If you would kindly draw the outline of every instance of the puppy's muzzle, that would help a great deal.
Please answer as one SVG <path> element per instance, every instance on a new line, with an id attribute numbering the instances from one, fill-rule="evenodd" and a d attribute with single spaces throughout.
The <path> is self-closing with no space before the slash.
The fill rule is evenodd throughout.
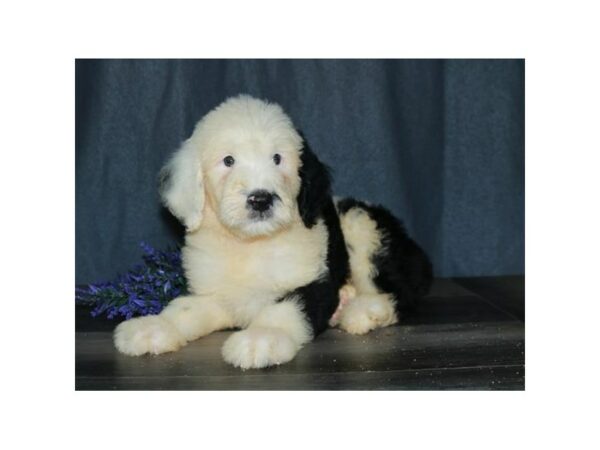
<path id="1" fill-rule="evenodd" d="M 247 200 L 247 204 L 250 209 L 262 213 L 268 211 L 273 205 L 274 199 L 279 197 L 275 194 L 272 194 L 265 190 L 255 190 L 248 195 Z"/>

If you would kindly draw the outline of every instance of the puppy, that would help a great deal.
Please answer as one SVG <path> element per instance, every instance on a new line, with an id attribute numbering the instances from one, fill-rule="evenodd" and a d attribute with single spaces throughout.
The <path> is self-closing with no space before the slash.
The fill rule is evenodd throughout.
<path id="1" fill-rule="evenodd" d="M 243 369 L 260 368 L 290 362 L 304 345 L 332 324 L 355 335 L 393 324 L 428 291 L 432 278 L 431 263 L 419 246 L 408 237 L 401 223 L 384 208 L 351 199 L 332 200 L 329 171 L 311 150 L 280 106 L 243 95 L 229 99 L 207 114 L 197 125 L 193 133 L 161 171 L 161 194 L 164 204 L 187 228 L 182 258 L 190 294 L 175 299 L 158 315 L 135 318 L 121 323 L 115 330 L 114 341 L 118 350 L 126 355 L 158 354 L 177 350 L 188 342 L 222 329 L 241 328 L 227 339 L 222 348 L 224 361 Z"/>

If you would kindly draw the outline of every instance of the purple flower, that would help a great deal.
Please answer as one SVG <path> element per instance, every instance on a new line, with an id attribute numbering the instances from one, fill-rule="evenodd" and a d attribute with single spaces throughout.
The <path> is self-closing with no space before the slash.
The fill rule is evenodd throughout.
<path id="1" fill-rule="evenodd" d="M 75 292 L 76 303 L 92 306 L 91 316 L 96 317 L 104 313 L 110 319 L 119 316 L 129 318 L 140 315 L 157 314 L 174 298 L 187 291 L 186 282 L 181 263 L 181 254 L 179 249 L 159 251 L 145 243 L 141 243 L 143 254 L 143 264 L 136 266 L 113 281 L 104 283 L 96 283 L 83 287 L 76 287 Z"/>

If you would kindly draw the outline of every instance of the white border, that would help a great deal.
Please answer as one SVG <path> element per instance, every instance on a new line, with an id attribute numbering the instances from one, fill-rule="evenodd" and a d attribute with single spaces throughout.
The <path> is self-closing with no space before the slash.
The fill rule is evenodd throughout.
<path id="1" fill-rule="evenodd" d="M 168 2 L 23 2 L 16 6 L 2 6 L 3 67 L 1 75 L 3 229 L 3 313 L 2 335 L 3 349 L 3 447 L 80 446 L 87 448 L 174 448 L 186 446 L 344 447 L 479 448 L 538 447 L 550 445 L 588 448 L 594 440 L 595 414 L 585 411 L 597 398 L 596 378 L 598 373 L 595 327 L 599 296 L 593 285 L 598 265 L 598 105 L 597 16 L 588 2 L 571 2 L 568 9 L 545 3 L 506 2 L 414 2 L 391 9 L 388 2 L 229 2 L 219 6 L 172 0 Z M 74 241 L 74 58 L 78 57 L 526 57 L 527 279 L 527 391 L 523 393 L 220 393 L 74 393 L 73 328 Z"/>

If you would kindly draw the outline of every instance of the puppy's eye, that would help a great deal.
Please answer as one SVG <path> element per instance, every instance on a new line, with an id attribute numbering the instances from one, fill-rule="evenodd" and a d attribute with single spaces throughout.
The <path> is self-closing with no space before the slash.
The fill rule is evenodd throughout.
<path id="1" fill-rule="evenodd" d="M 277 153 L 273 156 L 273 160 L 276 165 L 279 165 L 281 162 L 281 155 Z"/>
<path id="2" fill-rule="evenodd" d="M 235 163 L 235 160 L 230 154 L 223 159 L 223 164 L 224 162 L 225 166 L 230 167 Z"/>

